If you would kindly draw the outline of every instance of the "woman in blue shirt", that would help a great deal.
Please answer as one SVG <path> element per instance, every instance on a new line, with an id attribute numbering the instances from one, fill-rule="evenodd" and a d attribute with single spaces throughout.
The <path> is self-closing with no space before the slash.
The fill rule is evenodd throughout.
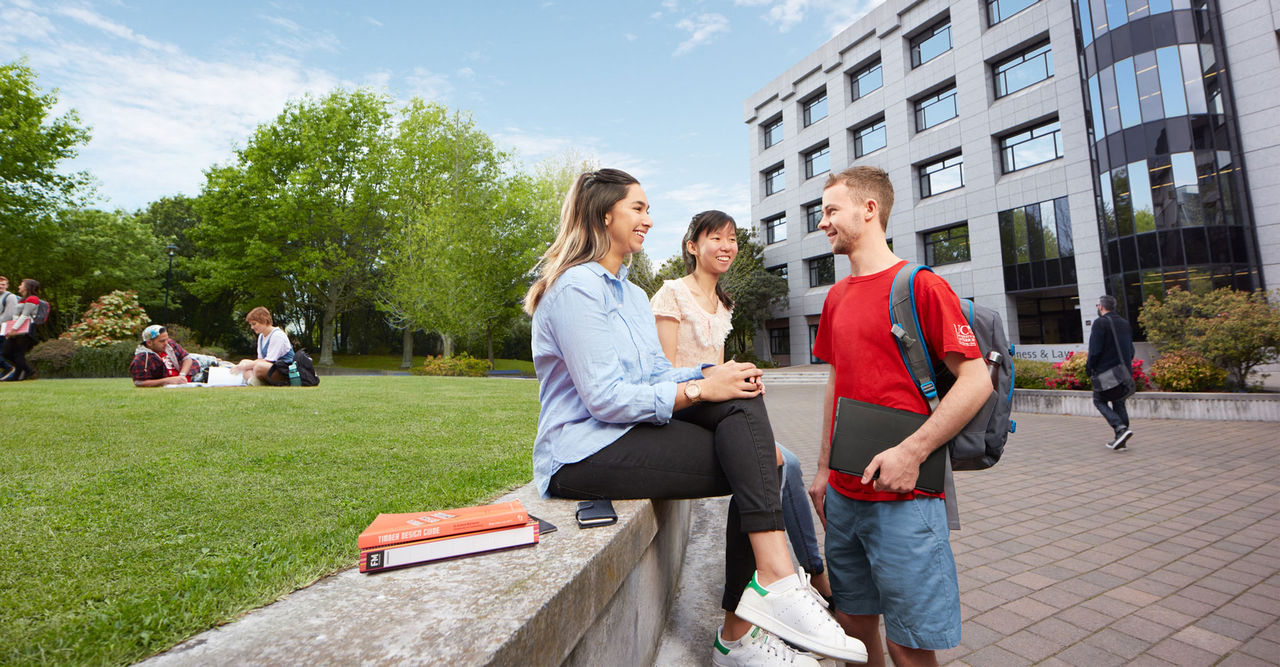
<path id="1" fill-rule="evenodd" d="M 733 362 L 702 368 L 674 368 L 662 352 L 646 293 L 627 280 L 626 257 L 642 249 L 644 238 L 652 225 L 644 192 L 633 177 L 616 169 L 602 169 L 580 175 L 566 197 L 557 237 L 542 258 L 539 277 L 526 295 L 525 308 L 532 316 L 532 350 L 540 386 L 540 416 L 533 456 L 534 477 L 542 494 L 576 499 L 693 498 L 731 494 L 726 541 L 725 623 L 713 643 L 714 664 L 739 664 L 763 658 L 766 663 L 817 664 L 762 632 L 747 634 L 753 624 L 814 652 L 857 663 L 867 660 L 863 643 L 845 635 L 803 576 L 795 573 L 784 535 L 774 441 L 758 383 L 760 371 L 750 364 Z"/>

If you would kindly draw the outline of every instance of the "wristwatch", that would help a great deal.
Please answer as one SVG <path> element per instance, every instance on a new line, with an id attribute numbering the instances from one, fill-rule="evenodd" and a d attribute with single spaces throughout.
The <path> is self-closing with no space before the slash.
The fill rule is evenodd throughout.
<path id="1" fill-rule="evenodd" d="M 686 397 L 694 404 L 701 402 L 701 388 L 695 381 L 690 381 L 685 384 L 684 392 Z"/>

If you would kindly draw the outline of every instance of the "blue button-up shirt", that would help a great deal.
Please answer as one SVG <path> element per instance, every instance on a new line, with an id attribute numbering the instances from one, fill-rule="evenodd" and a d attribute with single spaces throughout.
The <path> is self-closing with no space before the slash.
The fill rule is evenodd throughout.
<path id="1" fill-rule="evenodd" d="M 702 378 L 701 368 L 674 368 L 661 349 L 649 301 L 642 289 L 626 280 L 628 267 L 622 266 L 617 277 L 595 261 L 573 267 L 564 272 L 544 294 L 534 314 L 532 324 L 532 353 L 540 387 L 540 415 L 533 455 L 534 480 L 545 498 L 551 477 L 564 465 L 581 461 L 618 439 L 638 422 L 665 424 L 670 420 L 674 407 L 677 383 Z"/>

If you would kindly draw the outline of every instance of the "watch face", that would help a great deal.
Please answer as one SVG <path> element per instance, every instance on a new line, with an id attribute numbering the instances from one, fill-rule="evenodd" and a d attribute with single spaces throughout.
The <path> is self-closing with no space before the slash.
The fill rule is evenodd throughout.
<path id="1" fill-rule="evenodd" d="M 701 390 L 700 386 L 693 382 L 689 382 L 686 386 L 685 392 L 687 397 L 692 401 L 696 401 L 700 398 Z"/>

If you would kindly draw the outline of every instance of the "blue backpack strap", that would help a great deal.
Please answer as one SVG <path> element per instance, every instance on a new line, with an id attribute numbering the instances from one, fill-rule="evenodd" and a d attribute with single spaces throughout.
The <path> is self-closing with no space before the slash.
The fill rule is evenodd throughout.
<path id="1" fill-rule="evenodd" d="M 915 275 L 922 270 L 931 271 L 927 266 L 908 262 L 895 274 L 890 295 L 890 312 L 891 332 L 896 340 L 905 365 L 917 386 L 928 403 L 931 412 L 936 409 L 939 399 L 935 382 L 935 374 L 917 313 L 913 286 Z"/>

